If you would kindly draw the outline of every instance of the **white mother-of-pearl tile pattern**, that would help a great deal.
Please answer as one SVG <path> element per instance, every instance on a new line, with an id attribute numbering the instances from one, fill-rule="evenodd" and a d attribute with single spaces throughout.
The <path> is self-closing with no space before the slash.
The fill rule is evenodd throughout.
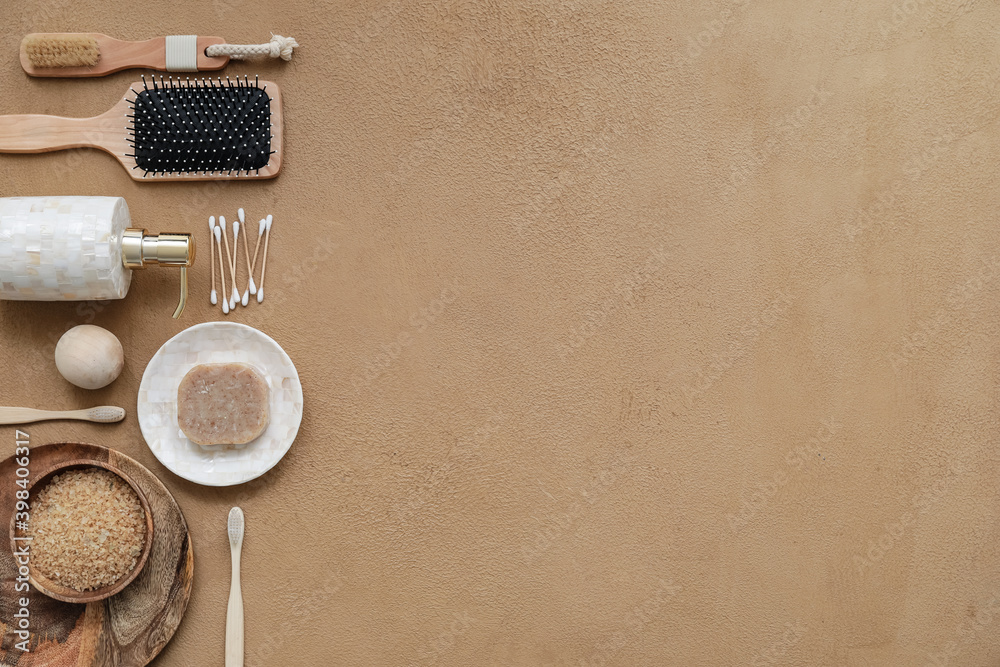
<path id="1" fill-rule="evenodd" d="M 122 299 L 130 287 L 132 271 L 122 265 L 121 242 L 123 231 L 131 225 L 126 201 L 118 197 L 69 196 L 65 197 L 18 197 L 0 198 L 0 298 L 8 300 L 68 301 Z"/>
<path id="2" fill-rule="evenodd" d="M 228 486 L 250 481 L 270 470 L 285 455 L 295 438 L 302 418 L 303 396 L 298 374 L 290 358 L 274 340 L 252 327 L 232 322 L 211 322 L 196 325 L 180 333 L 165 343 L 147 365 L 140 385 L 137 408 L 141 430 L 150 449 L 163 465 L 184 479 L 209 486 Z M 244 362 L 256 368 L 270 385 L 270 422 L 264 433 L 254 441 L 242 446 L 225 445 L 199 446 L 186 438 L 177 423 L 177 397 L 180 381 L 189 370 L 198 364 Z"/>

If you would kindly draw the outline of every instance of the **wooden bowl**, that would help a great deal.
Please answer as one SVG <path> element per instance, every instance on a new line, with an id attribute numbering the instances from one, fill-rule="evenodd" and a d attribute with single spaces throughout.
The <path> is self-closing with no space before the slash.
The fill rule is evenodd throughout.
<path id="1" fill-rule="evenodd" d="M 142 551 L 132 571 L 115 582 L 94 590 L 80 591 L 58 584 L 31 567 L 29 558 L 29 581 L 37 590 L 50 597 L 60 601 L 72 603 L 88 603 L 98 601 L 113 596 L 121 591 L 136 578 L 146 563 L 151 550 L 153 539 L 153 517 L 146 497 L 133 480 L 121 470 L 108 463 L 93 460 L 81 459 L 64 462 L 46 470 L 28 485 L 29 504 L 34 501 L 37 491 L 41 490 L 55 475 L 72 470 L 95 468 L 103 469 L 117 476 L 126 482 L 137 495 L 145 517 L 146 533 Z M 13 540 L 26 532 L 16 529 L 15 514 L 11 516 L 10 529 L 11 546 L 16 550 L 20 542 Z"/>

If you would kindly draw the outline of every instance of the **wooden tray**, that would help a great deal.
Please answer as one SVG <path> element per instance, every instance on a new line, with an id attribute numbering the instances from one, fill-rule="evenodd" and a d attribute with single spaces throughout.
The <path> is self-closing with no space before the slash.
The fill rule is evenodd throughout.
<path id="1" fill-rule="evenodd" d="M 110 463 L 126 472 L 146 495 L 156 526 L 150 557 L 139 576 L 120 593 L 105 600 L 84 605 L 59 602 L 31 588 L 28 593 L 15 592 L 16 570 L 8 540 L 0 540 L 0 634 L 0 664 L 22 667 L 140 667 L 146 665 L 161 651 L 179 626 L 189 600 L 193 576 L 193 554 L 190 535 L 184 517 L 172 496 L 157 478 L 141 464 L 119 452 L 100 446 L 76 443 L 58 443 L 31 448 L 29 470 L 42 471 L 62 461 L 81 459 Z M 14 507 L 15 467 L 12 456 L 0 463 L 0 526 L 9 524 Z M 30 600 L 30 654 L 15 648 L 13 616 L 17 608 L 13 602 L 27 595 Z"/>

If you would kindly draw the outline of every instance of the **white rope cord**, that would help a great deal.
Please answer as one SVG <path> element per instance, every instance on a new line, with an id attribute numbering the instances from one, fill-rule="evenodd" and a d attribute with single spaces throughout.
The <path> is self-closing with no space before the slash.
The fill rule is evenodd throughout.
<path id="1" fill-rule="evenodd" d="M 291 59 L 293 50 L 300 46 L 294 38 L 272 34 L 270 42 L 265 44 L 251 45 L 221 44 L 209 46 L 206 50 L 206 55 L 210 57 L 227 56 L 235 60 L 241 60 L 249 58 L 265 56 L 273 58 L 280 58 L 287 61 Z"/>

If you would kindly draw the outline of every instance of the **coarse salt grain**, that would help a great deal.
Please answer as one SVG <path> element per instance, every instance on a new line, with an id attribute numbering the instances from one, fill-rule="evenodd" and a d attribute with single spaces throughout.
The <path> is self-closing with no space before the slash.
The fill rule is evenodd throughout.
<path id="1" fill-rule="evenodd" d="M 142 552 L 146 536 L 145 514 L 138 497 L 130 485 L 118 476 L 104 469 L 91 468 L 69 471 L 55 476 L 35 497 L 30 506 L 31 567 L 56 583 L 83 592 L 114 584 L 133 570 Z"/>

